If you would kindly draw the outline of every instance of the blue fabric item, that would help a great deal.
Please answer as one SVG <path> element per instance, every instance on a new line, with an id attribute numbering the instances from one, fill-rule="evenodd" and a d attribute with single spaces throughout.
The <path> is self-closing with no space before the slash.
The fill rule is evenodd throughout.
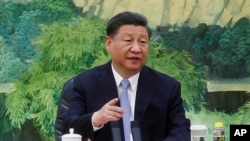
<path id="1" fill-rule="evenodd" d="M 130 122 L 130 118 L 131 110 L 130 103 L 128 97 L 128 89 L 130 85 L 130 84 L 129 80 L 125 79 L 124 78 L 121 82 L 122 89 L 120 97 L 120 100 L 121 106 L 125 112 L 124 111 L 123 122 L 124 133 L 125 141 L 130 141 L 130 128 L 131 130 L 130 125 L 131 127 Z"/>

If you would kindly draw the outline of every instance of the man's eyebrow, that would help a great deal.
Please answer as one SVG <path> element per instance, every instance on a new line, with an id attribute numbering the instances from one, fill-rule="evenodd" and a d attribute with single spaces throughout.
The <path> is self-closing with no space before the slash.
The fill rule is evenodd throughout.
<path id="1" fill-rule="evenodd" d="M 122 34 L 131 35 L 133 34 L 129 32 L 125 32 Z M 146 37 L 149 35 L 142 33 L 139 34 L 142 35 Z"/>

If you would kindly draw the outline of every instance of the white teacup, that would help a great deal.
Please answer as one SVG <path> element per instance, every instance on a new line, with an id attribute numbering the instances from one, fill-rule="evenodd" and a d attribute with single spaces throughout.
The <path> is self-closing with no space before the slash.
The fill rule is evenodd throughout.
<path id="1" fill-rule="evenodd" d="M 75 129 L 71 128 L 69 130 L 70 133 L 68 134 L 64 134 L 62 137 L 62 141 L 81 141 L 82 137 L 82 136 L 78 134 L 74 134 L 74 130 Z"/>
<path id="2" fill-rule="evenodd" d="M 207 128 L 206 125 L 191 125 L 190 130 L 191 128 L 191 141 L 206 141 L 206 132 Z"/>

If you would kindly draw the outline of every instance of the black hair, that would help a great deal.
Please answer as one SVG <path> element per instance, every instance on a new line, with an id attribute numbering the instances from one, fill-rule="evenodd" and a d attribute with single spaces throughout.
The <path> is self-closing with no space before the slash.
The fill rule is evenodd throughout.
<path id="1" fill-rule="evenodd" d="M 106 35 L 112 37 L 116 34 L 121 26 L 126 25 L 133 25 L 144 26 L 147 30 L 150 39 L 151 35 L 151 30 L 149 26 L 147 25 L 148 23 L 147 18 L 143 15 L 138 13 L 126 11 L 127 12 L 123 12 L 116 15 L 109 20 L 106 27 Z"/>

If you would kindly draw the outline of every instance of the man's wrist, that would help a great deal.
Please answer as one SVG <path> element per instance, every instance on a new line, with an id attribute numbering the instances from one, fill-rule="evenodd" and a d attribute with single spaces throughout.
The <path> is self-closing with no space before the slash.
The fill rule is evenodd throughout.
<path id="1" fill-rule="evenodd" d="M 99 120 L 96 120 L 96 117 L 98 113 L 96 111 L 92 116 L 92 123 L 93 127 L 99 128 L 103 126 L 103 124 L 96 122 Z"/>
<path id="2" fill-rule="evenodd" d="M 102 128 L 104 126 L 101 124 L 96 124 L 94 121 L 94 120 L 96 116 L 96 111 L 92 116 L 91 123 L 92 121 L 93 131 L 96 131 Z"/>

